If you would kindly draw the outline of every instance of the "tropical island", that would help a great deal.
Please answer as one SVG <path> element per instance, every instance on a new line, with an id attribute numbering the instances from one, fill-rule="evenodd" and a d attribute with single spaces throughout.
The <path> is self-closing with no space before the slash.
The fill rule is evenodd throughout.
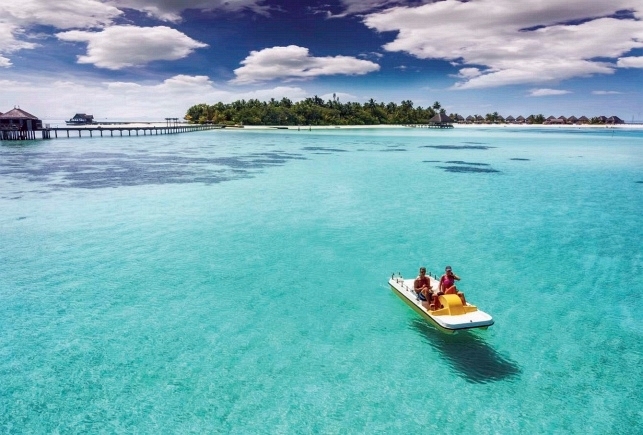
<path id="1" fill-rule="evenodd" d="M 322 126 L 333 125 L 337 126 L 348 125 L 395 125 L 426 124 L 437 114 L 447 115 L 438 100 L 430 107 L 415 106 L 411 100 L 405 100 L 398 104 L 393 102 L 385 103 L 371 99 L 363 104 L 356 102 L 341 103 L 335 95 L 331 100 L 325 101 L 317 95 L 294 103 L 289 99 L 262 101 L 256 99 L 240 100 L 230 103 L 219 102 L 210 106 L 204 103 L 195 105 L 189 108 L 183 119 L 191 123 L 206 124 L 262 126 L 295 126 L 299 125 Z M 622 120 L 616 116 L 574 117 L 546 117 L 541 114 L 532 114 L 526 117 L 500 116 L 497 111 L 483 115 L 470 115 L 465 117 L 457 113 L 448 113 L 449 122 L 467 124 L 623 124 Z"/>

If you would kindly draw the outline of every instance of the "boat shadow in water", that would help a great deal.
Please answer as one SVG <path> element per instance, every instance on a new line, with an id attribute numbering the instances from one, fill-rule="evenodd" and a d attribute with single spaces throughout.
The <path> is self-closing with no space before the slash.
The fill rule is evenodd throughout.
<path id="1" fill-rule="evenodd" d="M 433 327 L 420 320 L 413 320 L 410 326 L 424 338 L 426 342 L 443 354 L 450 366 L 468 382 L 475 383 L 486 383 L 510 379 L 520 375 L 521 369 L 515 362 L 503 356 L 473 332 L 463 331 L 456 334 L 444 334 Z"/>

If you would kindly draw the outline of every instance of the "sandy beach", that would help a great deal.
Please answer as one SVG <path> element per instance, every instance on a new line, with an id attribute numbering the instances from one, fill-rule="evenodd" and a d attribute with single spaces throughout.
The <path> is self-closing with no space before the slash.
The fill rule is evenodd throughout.
<path id="1" fill-rule="evenodd" d="M 529 129 L 537 128 L 541 129 L 610 129 L 614 128 L 619 129 L 643 129 L 643 124 L 589 125 L 557 125 L 535 124 L 530 125 L 526 124 L 454 124 L 454 128 L 459 129 Z M 241 129 L 256 130 L 273 130 L 277 129 L 300 130 L 325 130 L 348 129 L 430 129 L 425 125 L 419 125 L 415 126 L 405 125 L 343 125 L 341 126 L 255 126 L 229 127 L 228 130 L 237 130 Z"/>
<path id="2" fill-rule="evenodd" d="M 545 129 L 610 129 L 614 128 L 619 129 L 643 129 L 643 123 L 635 124 L 614 124 L 616 125 L 594 124 L 562 125 L 556 124 L 453 124 L 454 128 L 461 129 L 532 129 L 534 128 Z M 426 124 L 410 125 L 397 125 L 389 124 L 383 125 L 355 125 L 297 126 L 271 126 L 257 125 L 235 126 L 228 126 L 224 129 L 228 131 L 243 130 L 325 130 L 350 129 L 407 129 L 411 128 L 420 129 L 430 129 Z M 44 121 L 44 124 L 54 128 L 93 129 L 100 127 L 106 130 L 112 129 L 141 128 L 153 128 L 168 127 L 167 121 L 129 121 L 121 123 L 114 123 L 104 124 L 100 123 L 88 125 L 66 125 L 64 121 Z M 180 122 L 171 126 L 187 126 L 193 125 L 185 122 Z"/>

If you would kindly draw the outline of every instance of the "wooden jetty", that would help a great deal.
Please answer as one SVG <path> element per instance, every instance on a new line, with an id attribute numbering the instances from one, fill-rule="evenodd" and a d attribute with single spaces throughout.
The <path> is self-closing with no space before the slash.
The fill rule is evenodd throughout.
<path id="1" fill-rule="evenodd" d="M 47 139 L 81 137 L 110 137 L 158 135 L 183 133 L 210 130 L 224 128 L 220 125 L 212 125 L 191 124 L 187 125 L 148 126 L 118 125 L 94 125 L 55 127 L 46 126 L 36 129 L 28 129 L 0 128 L 0 140 L 14 141 L 17 140 L 24 140 Z"/>
<path id="2" fill-rule="evenodd" d="M 453 124 L 445 123 L 430 123 L 428 124 L 407 124 L 403 125 L 406 127 L 417 128 L 429 128 L 431 129 L 436 128 L 440 129 L 449 128 L 454 128 Z"/>
<path id="3" fill-rule="evenodd" d="M 101 137 L 128 136 L 174 134 L 190 132 L 210 130 L 224 128 L 219 125 L 188 124 L 190 125 L 145 126 L 134 126 L 122 125 L 118 126 L 110 125 L 109 126 L 97 125 L 73 127 L 69 126 L 65 127 L 53 127 L 43 129 L 43 138 L 48 139 L 62 137 L 83 137 L 83 135 L 91 137 Z"/>

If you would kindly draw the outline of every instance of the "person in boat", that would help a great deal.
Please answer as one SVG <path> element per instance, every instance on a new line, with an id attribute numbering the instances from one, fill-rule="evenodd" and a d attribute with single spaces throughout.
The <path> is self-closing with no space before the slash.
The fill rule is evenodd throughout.
<path id="1" fill-rule="evenodd" d="M 414 282 L 414 290 L 417 296 L 417 298 L 423 301 L 430 301 L 432 294 L 432 289 L 429 277 L 426 276 L 426 267 L 420 267 L 419 271 L 419 275 Z"/>
<path id="2" fill-rule="evenodd" d="M 430 278 L 426 274 L 426 268 L 422 266 L 419 270 L 419 275 L 414 282 L 414 290 L 417 296 L 417 298 L 423 302 L 427 302 L 429 309 L 434 310 L 440 307 L 438 300 L 438 296 L 444 293 L 435 293 L 432 287 L 430 282 Z"/>
<path id="3" fill-rule="evenodd" d="M 458 291 L 455 285 L 455 280 L 459 281 L 461 279 L 453 273 L 451 266 L 446 266 L 445 270 L 445 274 L 440 278 L 439 287 L 439 291 L 445 294 L 457 294 L 462 301 L 463 305 L 466 305 L 466 301 L 464 293 Z"/>

